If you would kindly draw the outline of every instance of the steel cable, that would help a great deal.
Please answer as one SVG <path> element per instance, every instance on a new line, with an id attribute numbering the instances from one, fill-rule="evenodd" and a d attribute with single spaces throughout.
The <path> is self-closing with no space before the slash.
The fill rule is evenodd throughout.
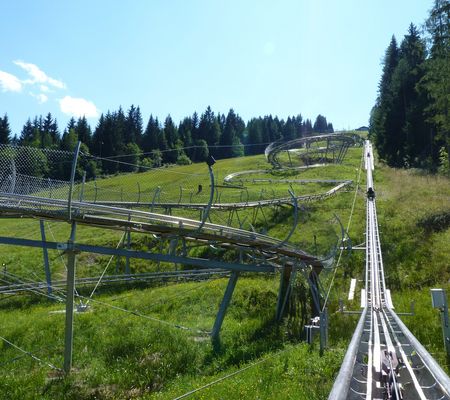
<path id="1" fill-rule="evenodd" d="M 62 369 L 55 366 L 47 361 L 45 361 L 39 358 L 30 352 L 26 350 L 25 350 L 11 342 L 7 339 L 1 336 L 0 335 L 0 339 L 21 352 L 29 356 L 36 361 L 37 361 L 42 364 L 44 364 L 55 370 L 61 371 L 62 373 Z"/>

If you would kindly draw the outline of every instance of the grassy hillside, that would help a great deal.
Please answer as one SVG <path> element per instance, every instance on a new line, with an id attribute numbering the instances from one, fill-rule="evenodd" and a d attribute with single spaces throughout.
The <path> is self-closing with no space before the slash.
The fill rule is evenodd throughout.
<path id="1" fill-rule="evenodd" d="M 225 277 L 202 282 L 178 283 L 152 287 L 100 289 L 92 299 L 90 312 L 75 314 L 74 351 L 74 372 L 66 378 L 51 366 L 61 367 L 63 351 L 64 305 L 32 294 L 0 298 L 1 327 L 0 336 L 37 356 L 40 361 L 23 354 L 4 341 L 0 341 L 0 397 L 14 399 L 119 399 L 127 398 L 172 399 L 210 383 L 214 384 L 190 395 L 194 399 L 250 398 L 271 399 L 326 399 L 358 318 L 337 314 L 338 298 L 346 299 L 351 277 L 363 278 L 364 253 L 355 251 L 341 259 L 330 295 L 330 347 L 321 358 L 316 343 L 311 347 L 299 341 L 298 319 L 291 318 L 280 324 L 273 322 L 279 279 L 279 275 L 257 276 L 246 273 L 239 280 L 222 329 L 222 347 L 218 350 L 213 348 L 205 331 L 210 330 L 227 282 Z M 388 283 L 398 311 L 407 311 L 410 299 L 416 299 L 417 317 L 404 317 L 405 323 L 448 371 L 448 361 L 444 356 L 438 313 L 431 308 L 429 288 L 435 285 L 449 288 L 449 229 L 436 229 L 433 216 L 447 210 L 450 187 L 449 180 L 419 174 L 413 171 L 397 171 L 378 165 L 375 177 L 380 228 Z M 323 202 L 302 205 L 299 225 L 291 240 L 302 248 L 321 254 L 327 253 L 336 242 L 339 227 L 334 218 L 335 213 L 346 227 L 351 213 L 355 186 Z M 2 246 L 0 260 L 12 272 L 26 279 L 43 279 L 42 255 L 39 250 Z M 313 169 L 297 174 L 303 178 L 357 179 L 362 149 L 355 148 L 350 151 L 344 165 Z M 268 229 L 268 234 L 282 238 L 288 233 L 293 222 L 292 212 L 281 210 L 259 217 L 255 229 Z M 33 220 L 1 220 L 0 235 L 40 239 L 39 223 Z M 353 245 L 364 242 L 365 196 L 362 188 L 357 195 L 349 230 Z M 231 172 L 262 167 L 264 158 L 258 156 L 218 161 L 214 171 L 220 178 Z M 79 242 L 116 246 L 121 233 L 79 226 Z M 79 257 L 78 276 L 98 275 L 107 264 L 108 258 L 82 253 Z M 180 178 L 167 191 L 176 194 L 179 186 L 197 188 L 191 177 L 205 166 L 193 165 L 170 169 Z M 106 186 L 115 180 L 133 188 L 140 181 L 140 190 L 150 192 L 156 185 L 144 173 L 128 176 L 118 176 L 97 184 Z M 52 223 L 46 225 L 48 240 L 66 241 L 68 236 L 68 224 Z M 65 276 L 64 259 L 56 252 L 50 252 L 53 277 Z M 154 270 L 157 266 L 141 261 L 132 261 L 132 271 Z M 145 248 L 144 238 L 133 234 L 133 248 Z M 326 289 L 333 276 L 332 271 L 321 276 Z M 108 273 L 123 269 L 123 265 L 113 260 Z M 348 309 L 359 309 L 359 298 L 351 303 L 345 302 Z M 226 219 L 225 215 L 213 215 L 217 220 Z M 308 188 L 299 186 L 298 190 L 305 194 Z M 298 290 L 303 286 L 299 279 Z"/>

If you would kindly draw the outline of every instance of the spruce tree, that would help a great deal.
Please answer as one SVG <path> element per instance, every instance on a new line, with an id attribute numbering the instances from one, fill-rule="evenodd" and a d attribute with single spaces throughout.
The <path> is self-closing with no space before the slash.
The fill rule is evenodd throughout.
<path id="1" fill-rule="evenodd" d="M 389 158 L 391 147 L 388 132 L 395 121 L 394 106 L 394 101 L 391 87 L 392 83 L 392 78 L 399 61 L 399 50 L 395 36 L 392 36 L 390 44 L 386 50 L 383 62 L 383 70 L 381 79 L 379 84 L 377 101 L 371 113 L 370 126 L 370 133 L 374 138 L 376 148 L 381 159 L 386 160 Z"/>
<path id="2" fill-rule="evenodd" d="M 163 158 L 164 162 L 172 163 L 176 163 L 179 153 L 177 149 L 178 134 L 177 129 L 170 115 L 165 118 L 164 127 L 163 131 L 165 139 L 167 142 L 167 146 L 169 150 L 163 154 Z"/>
<path id="3" fill-rule="evenodd" d="M 319 114 L 316 118 L 315 122 L 313 126 L 313 131 L 316 133 L 323 133 L 327 132 L 327 130 L 328 124 L 326 119 L 323 115 Z"/>
<path id="4" fill-rule="evenodd" d="M 143 135 L 142 140 L 142 148 L 145 153 L 148 153 L 154 150 L 158 149 L 159 132 L 160 130 L 159 124 L 157 118 L 156 119 L 151 115 L 150 115 L 148 123 Z"/>
<path id="5" fill-rule="evenodd" d="M 425 92 L 429 100 L 425 112 L 427 120 L 432 126 L 430 130 L 430 142 L 432 158 L 435 164 L 440 164 L 441 169 L 450 170 L 450 78 L 450 2 L 447 0 L 435 0 L 429 16 L 426 22 L 426 28 L 429 35 L 429 40 L 431 45 L 430 52 L 430 57 L 427 61 L 425 67 L 425 73 L 421 86 Z M 447 154 L 446 167 L 443 163 L 445 158 L 443 154 Z"/>
<path id="6" fill-rule="evenodd" d="M 219 158 L 229 158 L 233 156 L 233 143 L 237 143 L 235 138 L 237 138 L 236 129 L 237 118 L 235 113 L 233 109 L 230 109 L 226 118 L 225 122 L 224 129 L 220 138 L 220 143 L 221 147 L 217 153 Z"/>
<path id="7" fill-rule="evenodd" d="M 10 142 L 10 138 L 11 132 L 10 128 L 7 114 L 6 113 L 2 119 L 0 116 L 0 144 L 9 144 Z"/>
<path id="8" fill-rule="evenodd" d="M 33 140 L 34 131 L 34 127 L 29 117 L 22 129 L 19 139 L 19 145 L 26 146 L 31 144 Z"/>
<path id="9" fill-rule="evenodd" d="M 125 122 L 124 139 L 125 143 L 135 143 L 141 145 L 143 129 L 143 125 L 142 118 L 139 106 L 137 108 L 133 104 L 128 111 Z"/>
<path id="10" fill-rule="evenodd" d="M 85 144 L 86 145 L 90 148 L 91 147 L 92 137 L 92 133 L 90 125 L 89 125 L 85 116 L 83 116 L 78 119 L 74 128 L 77 135 L 78 140 Z"/>

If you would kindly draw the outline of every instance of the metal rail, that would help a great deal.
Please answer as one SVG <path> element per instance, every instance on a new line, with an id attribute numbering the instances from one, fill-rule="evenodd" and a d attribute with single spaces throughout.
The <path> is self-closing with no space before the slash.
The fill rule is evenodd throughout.
<path id="1" fill-rule="evenodd" d="M 286 162 L 282 161 L 279 156 L 285 151 L 288 155 L 288 167 L 297 167 L 292 161 L 291 152 L 303 149 L 304 151 L 296 154 L 301 164 L 306 165 L 317 163 L 326 163 L 331 159 L 333 163 L 341 163 L 349 147 L 358 143 L 358 139 L 354 136 L 350 136 L 342 132 L 330 134 L 323 134 L 315 136 L 308 136 L 292 140 L 288 142 L 281 143 L 277 142 L 271 143 L 265 150 L 267 161 L 277 168 L 281 168 L 286 166 Z M 310 148 L 313 143 L 321 143 L 325 146 Z"/>
<path id="2" fill-rule="evenodd" d="M 191 240 L 207 240 L 215 242 L 216 246 L 252 248 L 272 257 L 290 257 L 304 261 L 311 265 L 320 266 L 324 264 L 313 256 L 281 240 L 266 235 L 231 227 L 209 223 L 204 224 L 200 221 L 179 217 L 117 207 L 112 207 L 96 204 L 77 201 L 72 201 L 72 221 L 82 224 L 119 230 L 128 229 L 133 232 L 150 233 L 168 236 L 175 235 Z M 4 197 L 0 192 L 0 213 L 4 216 L 30 216 L 50 220 L 67 221 L 67 201 L 54 199 L 40 198 L 32 196 L 8 194 Z"/>
<path id="3" fill-rule="evenodd" d="M 377 218 L 374 186 L 372 172 L 374 168 L 372 147 L 369 141 L 366 141 L 364 151 L 367 174 L 367 187 L 368 195 L 366 207 L 366 262 L 365 281 L 366 305 L 329 398 L 334 400 L 341 399 L 421 399 L 450 399 L 450 379 L 425 349 L 404 325 L 394 311 L 390 298 L 390 292 L 386 287 Z"/>
<path id="4" fill-rule="evenodd" d="M 176 281 L 197 280 L 209 279 L 213 276 L 229 275 L 229 271 L 223 271 L 216 269 L 204 269 L 200 270 L 191 270 L 169 271 L 148 273 L 111 275 L 106 275 L 102 277 L 101 284 L 104 285 L 114 283 L 120 284 L 124 283 L 127 284 L 143 282 L 161 281 L 166 282 L 176 280 Z M 0 294 L 10 294 L 29 291 L 44 290 L 47 288 L 47 282 L 38 282 L 13 283 L 6 285 L 0 286 Z M 77 287 L 82 286 L 92 286 L 99 282 L 99 276 L 92 277 L 78 278 L 75 281 Z M 64 289 L 66 285 L 66 280 L 52 280 L 52 287 L 55 289 Z M 0 272 L 0 278 L 2 276 Z"/>

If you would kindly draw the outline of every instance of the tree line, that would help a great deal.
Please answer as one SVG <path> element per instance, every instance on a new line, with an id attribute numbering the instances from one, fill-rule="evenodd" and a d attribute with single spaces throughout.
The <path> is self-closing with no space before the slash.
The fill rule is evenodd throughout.
<path id="1" fill-rule="evenodd" d="M 232 108 L 227 114 L 214 113 L 209 106 L 200 116 L 195 112 L 192 116 L 185 117 L 177 125 L 169 114 L 162 123 L 151 114 L 145 127 L 139 106 L 131 105 L 126 112 L 120 107 L 117 111 L 110 111 L 101 115 L 93 131 L 85 117 L 71 118 L 61 136 L 56 119 L 49 113 L 44 117 L 40 116 L 26 121 L 19 136 L 12 137 L 7 114 L 0 118 L 0 143 L 9 143 L 35 147 L 73 151 L 78 141 L 82 142 L 81 148 L 84 153 L 98 156 L 101 161 L 89 168 L 88 175 L 105 174 L 143 170 L 153 167 L 159 167 L 164 164 L 186 164 L 203 161 L 211 154 L 215 159 L 229 158 L 263 153 L 266 146 L 271 142 L 281 140 L 285 141 L 316 133 L 333 132 L 333 126 L 324 116 L 319 114 L 313 125 L 310 119 L 305 119 L 300 115 L 289 117 L 285 120 L 270 115 L 251 119 L 247 124 Z M 108 159 L 121 159 L 121 163 L 109 162 Z"/>
<path id="2" fill-rule="evenodd" d="M 384 55 L 382 74 L 376 103 L 371 112 L 370 125 L 370 133 L 373 137 L 380 158 L 392 167 L 416 167 L 449 173 L 450 91 L 450 0 L 436 0 L 425 24 L 423 38 L 416 27 L 412 23 L 399 46 L 394 35 Z"/>

